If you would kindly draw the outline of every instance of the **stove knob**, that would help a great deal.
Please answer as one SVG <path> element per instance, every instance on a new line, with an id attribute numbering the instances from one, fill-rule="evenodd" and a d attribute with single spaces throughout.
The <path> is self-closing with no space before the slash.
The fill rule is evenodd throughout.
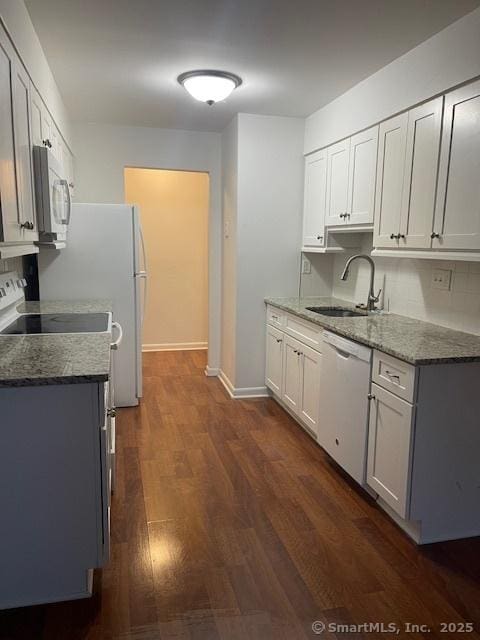
<path id="1" fill-rule="evenodd" d="M 6 291 L 4 287 L 0 287 L 0 298 L 2 298 L 6 296 L 7 295 Z"/>
<path id="2" fill-rule="evenodd" d="M 27 282 L 25 278 L 22 278 L 17 280 L 17 286 L 20 288 L 24 288 L 27 286 Z"/>

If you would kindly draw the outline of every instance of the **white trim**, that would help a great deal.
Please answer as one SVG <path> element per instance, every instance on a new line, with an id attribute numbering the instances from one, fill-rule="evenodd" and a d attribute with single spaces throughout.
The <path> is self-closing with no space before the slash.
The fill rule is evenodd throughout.
<path id="1" fill-rule="evenodd" d="M 188 342 L 184 343 L 172 343 L 150 344 L 142 344 L 142 352 L 167 351 L 192 350 L 203 350 L 208 349 L 208 342 Z"/>
<path id="2" fill-rule="evenodd" d="M 210 367 L 207 363 L 207 365 L 204 372 L 207 377 L 216 377 L 219 375 L 220 371 L 220 369 L 218 368 Z"/>
<path id="3" fill-rule="evenodd" d="M 480 261 L 480 252 L 456 251 L 445 250 L 441 251 L 429 250 L 406 250 L 399 248 L 401 249 L 373 249 L 370 255 L 381 257 L 430 259 L 448 261 L 469 261 L 473 262 Z"/>
<path id="4" fill-rule="evenodd" d="M 266 386 L 246 388 L 235 388 L 226 374 L 220 369 L 218 376 L 220 381 L 223 385 L 232 399 L 237 399 L 260 398 L 270 397 L 270 394 Z"/>

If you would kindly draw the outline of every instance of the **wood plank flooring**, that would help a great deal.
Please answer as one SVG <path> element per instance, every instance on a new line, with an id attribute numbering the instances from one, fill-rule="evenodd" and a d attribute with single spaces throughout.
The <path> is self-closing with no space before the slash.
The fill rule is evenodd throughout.
<path id="1" fill-rule="evenodd" d="M 0 612 L 0 639 L 5 640 L 297 640 L 309 638 L 382 638 L 396 635 L 385 631 L 328 631 L 317 636 L 312 630 L 313 621 L 345 625 L 371 622 L 399 624 L 399 638 L 480 638 L 480 538 L 417 548 L 383 513 L 371 499 L 346 478 L 301 428 L 272 400 L 232 401 L 217 379 L 204 377 L 205 352 L 146 353 L 144 357 L 144 400 L 139 408 L 120 410 L 118 420 L 118 482 L 112 508 L 112 557 L 108 566 L 95 574 L 95 596 L 88 600 Z M 440 632 L 440 622 L 457 623 L 464 621 L 475 624 L 474 633 Z M 431 629 L 409 633 L 402 627 L 406 623 L 430 625 Z"/>

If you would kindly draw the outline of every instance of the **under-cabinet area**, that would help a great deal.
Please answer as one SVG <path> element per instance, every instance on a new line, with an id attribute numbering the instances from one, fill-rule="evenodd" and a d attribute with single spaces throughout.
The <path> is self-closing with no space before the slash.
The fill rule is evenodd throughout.
<path id="1" fill-rule="evenodd" d="M 274 397 L 345 471 L 376 499 L 378 504 L 419 544 L 480 535 L 480 514 L 478 510 L 479 471 L 476 454 L 480 446 L 478 419 L 480 403 L 475 387 L 480 375 L 480 338 L 391 314 L 341 318 L 320 314 L 341 308 L 342 301 L 318 298 L 315 302 L 317 311 L 310 310 L 312 299 L 268 300 L 266 330 L 266 385 Z"/>

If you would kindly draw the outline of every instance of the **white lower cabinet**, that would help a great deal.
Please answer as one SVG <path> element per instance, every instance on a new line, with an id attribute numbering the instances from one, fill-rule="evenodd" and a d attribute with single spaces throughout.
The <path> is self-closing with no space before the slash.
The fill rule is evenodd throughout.
<path id="1" fill-rule="evenodd" d="M 321 354 L 298 341 L 286 335 L 284 339 L 284 362 L 282 399 L 286 406 L 293 411 L 306 426 L 318 436 L 318 428 L 319 418 Z"/>
<path id="2" fill-rule="evenodd" d="M 378 503 L 412 539 L 421 544 L 480 535 L 480 511 L 478 507 L 480 432 L 478 427 L 480 362 L 449 363 L 414 366 L 378 350 L 374 350 L 371 374 L 363 375 L 364 387 L 360 383 L 360 373 L 350 370 L 353 378 L 349 383 L 360 385 L 357 399 L 365 395 L 365 410 L 369 398 L 368 439 L 365 435 L 366 412 L 362 417 L 352 404 L 352 393 L 343 402 L 329 403 L 329 398 L 343 385 L 334 383 L 334 366 L 325 333 L 318 339 L 319 325 L 290 313 L 268 307 L 266 338 L 266 384 L 276 398 L 316 439 L 318 443 L 361 485 L 365 484 L 364 466 L 365 456 L 360 460 L 362 467 L 358 467 L 358 450 L 367 441 L 366 483 L 378 496 Z M 306 345 L 307 341 L 315 344 L 315 348 Z M 293 331 L 298 339 L 288 333 Z"/>
<path id="3" fill-rule="evenodd" d="M 322 354 L 301 344 L 301 376 L 302 376 L 300 389 L 299 412 L 300 418 L 318 437 L 320 393 L 319 395 L 320 383 L 321 362 Z"/>
<path id="4" fill-rule="evenodd" d="M 277 329 L 267 324 L 266 337 L 266 373 L 265 375 L 267 387 L 276 395 L 281 397 L 282 393 L 283 356 L 283 333 Z"/>
<path id="5" fill-rule="evenodd" d="M 413 406 L 395 395 L 373 383 L 372 385 L 368 444 L 367 467 L 367 484 L 377 492 L 393 510 L 404 519 L 408 516 L 409 493 L 412 441 Z"/>
<path id="6" fill-rule="evenodd" d="M 294 413 L 299 414 L 299 409 L 301 390 L 301 382 L 302 374 L 301 367 L 300 349 L 302 345 L 295 339 L 285 336 L 284 341 L 284 358 L 283 385 L 282 400 Z"/>
<path id="7" fill-rule="evenodd" d="M 318 434 L 320 394 L 319 393 L 320 383 L 321 361 L 322 356 L 320 352 L 309 347 L 267 323 L 266 334 L 266 370 L 265 379 L 266 385 L 273 393 L 306 426 L 316 435 Z"/>

